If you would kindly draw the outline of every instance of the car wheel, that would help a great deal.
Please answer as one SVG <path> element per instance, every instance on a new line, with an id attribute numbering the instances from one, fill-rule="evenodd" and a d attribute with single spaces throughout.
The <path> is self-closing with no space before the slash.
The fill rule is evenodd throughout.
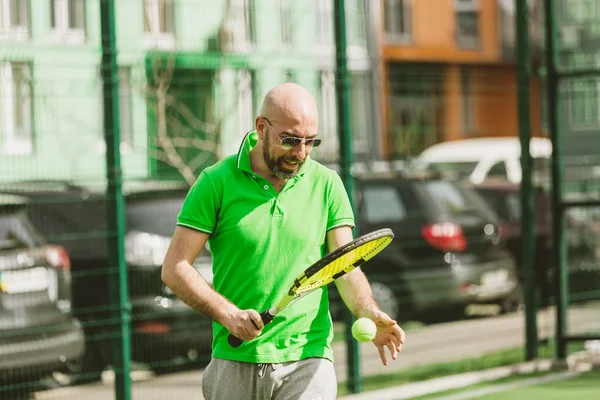
<path id="1" fill-rule="evenodd" d="M 95 357 L 91 348 L 87 348 L 82 358 L 71 360 L 65 363 L 60 371 L 56 371 L 42 380 L 42 384 L 45 388 L 49 389 L 75 385 L 99 382 L 102 380 L 102 373 L 104 369 Z"/>
<path id="2" fill-rule="evenodd" d="M 500 304 L 501 310 L 500 310 L 502 314 L 506 314 L 511 313 L 518 311 L 523 308 L 524 304 L 523 299 L 523 291 L 521 285 L 517 285 L 517 287 L 507 296 L 502 300 Z"/>
<path id="3" fill-rule="evenodd" d="M 375 300 L 379 306 L 381 310 L 388 314 L 391 318 L 396 320 L 399 316 L 399 305 L 398 298 L 395 292 L 387 285 L 383 283 L 374 281 L 375 282 L 371 282 L 371 287 L 373 294 Z"/>

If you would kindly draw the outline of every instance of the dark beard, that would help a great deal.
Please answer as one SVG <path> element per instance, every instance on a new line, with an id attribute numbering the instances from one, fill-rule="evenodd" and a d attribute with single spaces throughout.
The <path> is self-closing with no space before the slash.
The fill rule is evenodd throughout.
<path id="1" fill-rule="evenodd" d="M 287 180 L 295 177 L 304 163 L 305 162 L 293 156 L 287 156 L 289 157 L 282 156 L 278 158 L 271 157 L 269 149 L 270 149 L 270 141 L 268 133 L 265 137 L 263 144 L 263 157 L 266 164 L 269 169 L 273 175 L 282 180 Z M 284 161 L 298 161 L 295 170 L 290 170 L 286 167 L 284 167 Z"/>

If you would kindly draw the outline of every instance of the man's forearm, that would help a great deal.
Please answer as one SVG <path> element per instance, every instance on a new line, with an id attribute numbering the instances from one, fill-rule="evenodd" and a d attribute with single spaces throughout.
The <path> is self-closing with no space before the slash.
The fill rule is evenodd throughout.
<path id="1" fill-rule="evenodd" d="M 184 303 L 201 313 L 222 324 L 224 320 L 231 316 L 237 309 L 231 302 L 214 290 L 202 276 L 188 263 L 183 262 L 169 267 L 163 267 L 163 271 L 162 278 L 165 283 Z"/>
<path id="2" fill-rule="evenodd" d="M 356 269 L 350 273 L 336 280 L 336 286 L 343 300 L 352 313 L 357 318 L 366 317 L 371 318 L 374 312 L 380 309 L 374 300 L 370 286 L 366 277 L 360 269 Z"/>

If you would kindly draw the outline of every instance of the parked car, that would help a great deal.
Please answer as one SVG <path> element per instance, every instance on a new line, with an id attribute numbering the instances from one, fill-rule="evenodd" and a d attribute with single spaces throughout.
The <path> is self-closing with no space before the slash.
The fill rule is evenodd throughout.
<path id="1" fill-rule="evenodd" d="M 40 380 L 57 372 L 67 370 L 71 364 L 79 364 L 85 349 L 84 333 L 81 323 L 72 315 L 70 259 L 67 251 L 62 247 L 48 244 L 36 230 L 23 210 L 24 199 L 17 196 L 0 195 L 0 398 L 15 398 L 37 388 Z"/>
<path id="2" fill-rule="evenodd" d="M 209 356 L 212 339 L 212 321 L 196 312 L 178 299 L 160 278 L 162 262 L 175 228 L 177 214 L 184 200 L 189 186 L 178 182 L 124 182 L 126 230 L 125 253 L 128 275 L 129 298 L 131 306 L 132 358 L 136 362 L 149 364 L 156 372 L 164 372 L 175 362 L 192 362 Z M 107 239 L 112 233 L 108 231 L 105 187 L 85 187 L 62 182 L 22 182 L 0 186 L 0 192 L 18 194 L 28 198 L 27 214 L 44 235 L 67 249 L 71 255 L 73 275 L 73 306 L 85 329 L 87 349 L 84 362 L 70 373 L 71 380 L 86 381 L 99 379 L 101 373 L 111 362 L 112 339 L 120 330 L 111 312 L 117 305 L 111 304 L 109 279 L 117 274 L 116 265 L 109 265 Z M 207 249 L 196 259 L 195 266 L 210 282 L 211 276 L 211 259 Z"/>
<path id="3" fill-rule="evenodd" d="M 381 228 L 391 228 L 395 233 L 395 239 L 383 252 L 365 265 L 364 270 L 372 285 L 375 297 L 382 308 L 392 316 L 405 319 L 415 315 L 420 316 L 429 311 L 434 311 L 439 314 L 449 309 L 462 309 L 471 304 L 499 304 L 504 311 L 513 311 L 520 303 L 520 289 L 517 283 L 515 262 L 500 240 L 496 216 L 473 191 L 458 183 L 432 178 L 423 178 L 390 174 L 380 174 L 372 176 L 359 176 L 356 180 L 357 223 L 361 234 Z M 335 307 L 335 294 L 332 298 Z"/>
<path id="4" fill-rule="evenodd" d="M 435 170 L 447 174 L 451 177 L 468 180 L 473 183 L 478 184 L 489 178 L 498 179 L 504 179 L 514 183 L 520 183 L 522 174 L 520 162 L 521 147 L 519 137 L 500 137 L 498 138 L 479 138 L 455 140 L 436 144 L 428 148 L 418 155 L 412 164 L 413 168 Z M 552 152 L 552 147 L 550 139 L 537 137 L 530 140 L 530 153 L 533 158 L 533 163 L 536 174 L 536 179 L 542 180 L 547 178 L 548 165 Z"/>
<path id="5" fill-rule="evenodd" d="M 599 244 L 598 233 L 594 231 L 588 220 L 578 220 L 568 213 L 567 218 L 567 253 L 569 266 L 570 284 L 570 293 L 575 295 L 600 288 L 600 268 L 598 264 L 597 249 Z M 523 249 L 522 217 L 520 193 L 520 185 L 503 181 L 487 181 L 478 185 L 473 186 L 478 193 L 497 214 L 501 221 L 503 234 L 508 248 L 517 261 L 519 281 L 524 282 L 524 269 L 522 265 Z M 536 281 L 540 300 L 542 305 L 549 305 L 555 291 L 552 282 L 553 271 L 552 252 L 552 217 L 549 193 L 540 188 L 536 188 L 534 194 L 535 226 L 535 259 Z"/>

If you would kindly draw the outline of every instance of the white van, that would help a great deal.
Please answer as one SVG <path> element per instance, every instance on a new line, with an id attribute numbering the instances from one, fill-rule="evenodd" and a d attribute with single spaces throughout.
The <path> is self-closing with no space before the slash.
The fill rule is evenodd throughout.
<path id="1" fill-rule="evenodd" d="M 451 174 L 461 178 L 467 178 L 473 183 L 478 184 L 488 178 L 503 179 L 520 184 L 522 173 L 520 161 L 521 149 L 519 137 L 501 137 L 499 138 L 481 138 L 465 139 L 445 142 L 434 145 L 423 151 L 414 161 L 414 166 L 419 169 L 424 168 Z M 552 145 L 548 138 L 531 138 L 530 145 L 530 153 L 533 159 L 534 170 L 540 171 L 546 176 L 552 151 Z"/>

